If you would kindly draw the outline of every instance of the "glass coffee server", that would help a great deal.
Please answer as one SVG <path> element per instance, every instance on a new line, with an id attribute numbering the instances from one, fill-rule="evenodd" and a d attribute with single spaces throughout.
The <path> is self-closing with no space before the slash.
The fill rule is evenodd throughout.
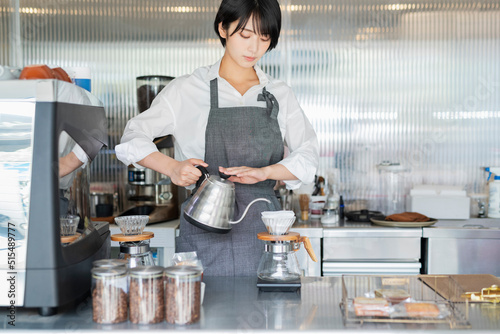
<path id="1" fill-rule="evenodd" d="M 301 274 L 299 263 L 295 252 L 300 248 L 300 244 L 303 243 L 306 250 L 313 261 L 317 262 L 316 256 L 312 248 L 309 238 L 296 232 L 288 232 L 295 219 L 294 211 L 266 211 L 262 213 L 262 220 L 266 226 L 268 232 L 264 232 L 258 233 L 257 237 L 265 242 L 265 249 L 260 261 L 257 273 L 258 277 L 257 285 L 261 291 L 295 291 L 300 288 L 301 284 L 300 280 Z"/>

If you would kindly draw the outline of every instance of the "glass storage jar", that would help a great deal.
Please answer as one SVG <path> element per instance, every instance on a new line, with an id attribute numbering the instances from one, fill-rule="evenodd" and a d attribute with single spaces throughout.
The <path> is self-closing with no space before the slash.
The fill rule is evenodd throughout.
<path id="1" fill-rule="evenodd" d="M 199 320 L 200 315 L 201 277 L 201 271 L 199 268 L 192 266 L 177 265 L 166 268 L 164 272 L 165 280 L 165 320 L 170 323 L 175 324 L 189 324 L 194 323 Z"/>
<path id="2" fill-rule="evenodd" d="M 92 276 L 92 293 L 93 321 L 98 323 L 107 324 L 112 324 L 126 321 L 128 317 L 128 288 L 127 269 L 122 267 L 117 267 L 113 268 L 95 268 L 91 270 Z"/>
<path id="3" fill-rule="evenodd" d="M 160 266 L 138 266 L 129 270 L 129 318 L 132 323 L 139 324 L 153 324 L 163 321 L 165 313 L 164 305 L 165 301 L 164 296 L 164 281 L 163 274 L 164 268 Z"/>
<path id="4" fill-rule="evenodd" d="M 380 183 L 379 188 L 381 193 L 379 197 L 377 211 L 381 211 L 384 215 L 388 216 L 397 213 L 401 213 L 406 211 L 406 197 L 409 192 L 410 184 L 409 169 L 408 169 L 397 162 L 384 161 L 377 166 L 379 174 L 379 181 Z"/>

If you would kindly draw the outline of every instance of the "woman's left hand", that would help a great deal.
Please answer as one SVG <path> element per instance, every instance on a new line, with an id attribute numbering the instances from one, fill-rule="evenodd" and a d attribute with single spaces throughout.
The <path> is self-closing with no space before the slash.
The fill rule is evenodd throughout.
<path id="1" fill-rule="evenodd" d="M 232 175 L 228 180 L 244 184 L 254 184 L 263 181 L 267 179 L 267 173 L 265 167 L 261 168 L 254 168 L 243 166 L 238 167 L 231 167 L 229 168 L 219 167 L 219 171 L 227 175 Z"/>

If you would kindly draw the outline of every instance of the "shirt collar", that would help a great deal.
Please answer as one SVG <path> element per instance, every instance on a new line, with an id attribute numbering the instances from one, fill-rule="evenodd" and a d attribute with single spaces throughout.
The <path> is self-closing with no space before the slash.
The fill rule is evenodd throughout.
<path id="1" fill-rule="evenodd" d="M 219 71 L 221 62 L 220 58 L 216 63 L 211 66 L 207 74 L 206 78 L 209 82 L 215 78 L 219 78 Z M 254 70 L 255 70 L 259 80 L 261 86 L 266 86 L 269 82 L 269 80 L 267 76 L 258 65 L 254 65 Z"/>

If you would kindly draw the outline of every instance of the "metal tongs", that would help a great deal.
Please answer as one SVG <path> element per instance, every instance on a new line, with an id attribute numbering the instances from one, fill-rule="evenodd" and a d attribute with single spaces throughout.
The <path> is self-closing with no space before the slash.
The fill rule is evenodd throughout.
<path id="1" fill-rule="evenodd" d="M 493 285 L 490 287 L 481 289 L 481 291 L 479 292 L 467 292 L 462 295 L 463 298 L 466 298 L 474 302 L 490 302 L 496 304 L 496 303 L 500 303 L 500 289 L 497 285 Z"/>

